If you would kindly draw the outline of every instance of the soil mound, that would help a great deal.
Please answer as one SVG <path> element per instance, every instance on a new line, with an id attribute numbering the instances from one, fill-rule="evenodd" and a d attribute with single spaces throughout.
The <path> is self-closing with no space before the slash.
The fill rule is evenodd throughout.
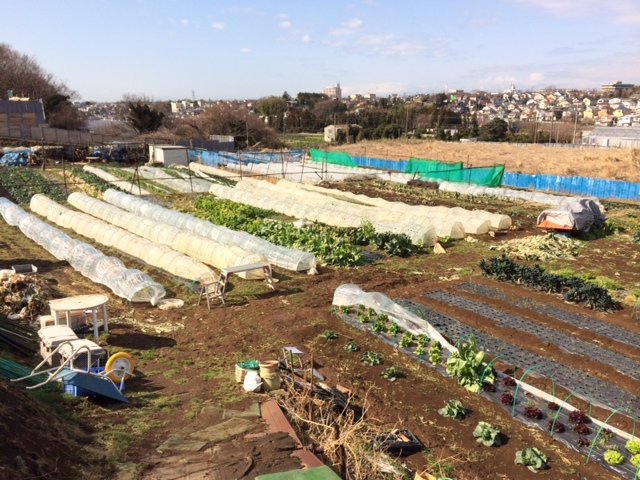
<path id="1" fill-rule="evenodd" d="M 90 456 L 85 453 L 90 442 L 88 436 L 73 420 L 62 419 L 49 405 L 35 398 L 31 393 L 27 393 L 22 386 L 11 384 L 7 379 L 0 379 L 0 447 L 0 478 L 37 478 L 42 479 L 87 478 Z"/>

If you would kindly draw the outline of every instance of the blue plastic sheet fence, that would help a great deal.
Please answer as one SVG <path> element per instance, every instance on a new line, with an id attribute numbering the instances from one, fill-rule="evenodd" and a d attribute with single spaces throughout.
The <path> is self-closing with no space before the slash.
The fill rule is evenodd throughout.
<path id="1" fill-rule="evenodd" d="M 217 151 L 197 150 L 189 150 L 189 157 L 190 161 L 200 161 L 207 166 L 217 167 L 221 165 L 238 164 L 246 165 L 252 163 L 279 163 L 283 161 L 300 161 L 305 153 L 301 150 L 293 150 L 285 152 L 248 152 L 238 153 L 221 151 Z"/>
<path id="2" fill-rule="evenodd" d="M 602 179 L 583 177 L 569 177 L 542 175 L 533 175 L 505 172 L 502 181 L 503 186 L 529 189 L 545 191 L 571 193 L 576 195 L 593 196 L 604 199 L 612 199 L 640 201 L 640 183 L 636 183 L 613 180 Z"/>
<path id="3" fill-rule="evenodd" d="M 359 156 L 351 156 L 352 160 L 356 163 L 358 167 L 370 168 L 391 171 L 395 171 L 404 172 L 409 162 L 408 160 L 402 160 L 398 161 L 394 160 L 388 160 L 369 157 Z"/>

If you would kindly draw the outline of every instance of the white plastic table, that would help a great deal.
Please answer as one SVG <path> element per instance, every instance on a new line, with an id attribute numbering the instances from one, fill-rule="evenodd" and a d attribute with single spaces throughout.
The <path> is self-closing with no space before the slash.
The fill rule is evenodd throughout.
<path id="1" fill-rule="evenodd" d="M 108 333 L 108 321 L 106 307 L 109 297 L 103 294 L 90 294 L 88 295 L 81 295 L 51 300 L 49 303 L 51 311 L 57 325 L 61 316 L 64 315 L 67 325 L 69 325 L 70 319 L 70 313 L 76 311 L 91 311 L 92 316 L 94 336 L 97 342 L 99 337 L 98 330 L 98 320 L 97 315 L 98 309 L 102 309 L 102 317 L 104 325 L 104 331 Z"/>

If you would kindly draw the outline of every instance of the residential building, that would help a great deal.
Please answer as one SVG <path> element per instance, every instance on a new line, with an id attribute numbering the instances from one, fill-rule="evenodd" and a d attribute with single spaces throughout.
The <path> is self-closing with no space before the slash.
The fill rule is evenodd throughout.
<path id="1" fill-rule="evenodd" d="M 336 86 L 333 86 L 327 87 L 323 89 L 323 94 L 327 96 L 331 99 L 340 100 L 338 101 L 342 100 L 342 92 L 339 81 Z"/>

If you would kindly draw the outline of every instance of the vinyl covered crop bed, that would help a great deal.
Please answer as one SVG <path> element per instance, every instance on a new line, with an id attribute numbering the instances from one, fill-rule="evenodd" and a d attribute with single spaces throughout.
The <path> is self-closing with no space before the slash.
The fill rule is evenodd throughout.
<path id="1" fill-rule="evenodd" d="M 253 179 L 243 179 L 233 188 L 220 185 L 212 185 L 210 192 L 218 197 L 285 214 L 297 218 L 302 218 L 340 227 L 357 227 L 369 221 L 377 231 L 407 234 L 416 245 L 429 245 L 434 243 L 438 237 L 462 238 L 466 234 L 483 234 L 492 229 L 498 230 L 509 229 L 512 220 L 507 216 L 481 211 L 473 211 L 457 208 L 416 206 L 339 191 L 281 180 L 276 184 Z"/>
<path id="2" fill-rule="evenodd" d="M 87 214 L 71 210 L 55 202 L 44 195 L 39 194 L 32 197 L 30 204 L 31 210 L 45 217 L 49 220 L 65 228 L 69 228 L 79 234 L 92 239 L 106 246 L 113 247 L 124 253 L 141 260 L 148 264 L 164 270 L 179 277 L 195 281 L 203 281 L 215 278 L 214 272 L 201 262 L 168 247 L 146 239 Z"/>
<path id="3" fill-rule="evenodd" d="M 314 254 L 276 245 L 250 234 L 229 229 L 178 211 L 172 210 L 110 188 L 104 195 L 104 200 L 109 203 L 132 213 L 185 230 L 224 244 L 234 245 L 248 251 L 264 257 L 272 264 L 285 269 L 296 271 L 315 271 L 316 261 Z"/>
<path id="4" fill-rule="evenodd" d="M 74 192 L 68 198 L 68 202 L 79 210 L 158 244 L 166 245 L 176 251 L 183 253 L 204 263 L 220 269 L 235 266 L 263 262 L 264 258 L 235 246 L 223 244 L 202 236 L 167 224 L 142 217 L 82 193 Z M 250 278 L 263 278 L 264 274 L 261 269 Z"/>
<path id="5" fill-rule="evenodd" d="M 582 355 L 595 359 L 599 362 L 609 365 L 624 374 L 636 380 L 640 380 L 640 363 L 627 357 L 590 342 L 585 341 L 553 329 L 494 308 L 482 303 L 444 291 L 435 291 L 425 294 L 425 296 L 474 313 L 494 321 L 497 325 L 517 330 L 537 338 L 545 342 L 559 347 L 573 354 Z"/>
<path id="6" fill-rule="evenodd" d="M 512 305 L 517 307 L 526 309 L 543 314 L 581 329 L 584 329 L 597 334 L 628 345 L 636 347 L 640 346 L 640 334 L 623 328 L 618 326 L 613 326 L 590 317 L 565 310 L 546 303 L 538 302 L 524 296 L 518 297 L 513 297 L 498 289 L 486 285 L 471 283 L 464 283 L 458 286 L 459 289 L 476 295 L 487 297 L 488 301 L 492 299 L 498 300 Z"/>

